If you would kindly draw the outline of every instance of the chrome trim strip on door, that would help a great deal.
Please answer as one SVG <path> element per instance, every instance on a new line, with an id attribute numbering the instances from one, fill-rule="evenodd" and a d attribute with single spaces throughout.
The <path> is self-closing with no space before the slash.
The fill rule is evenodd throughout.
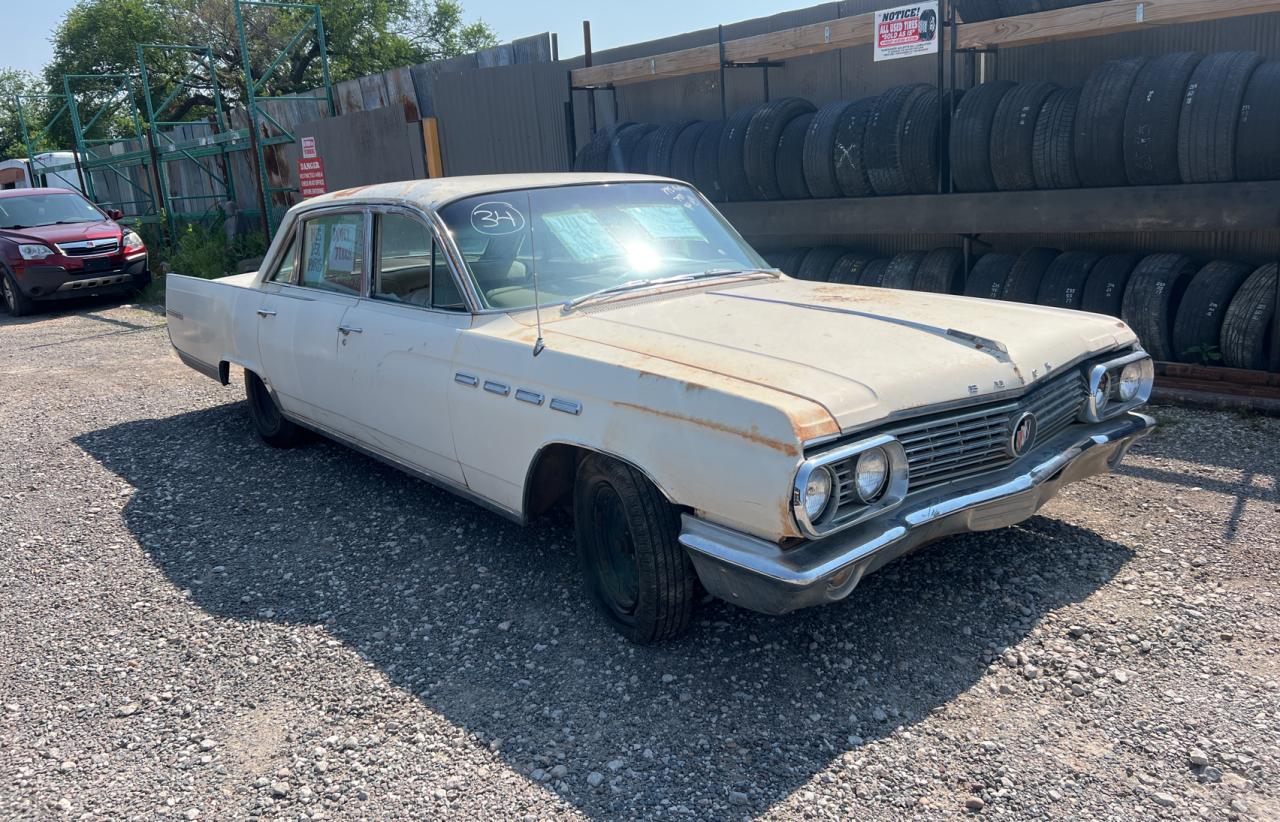
<path id="1" fill-rule="evenodd" d="M 550 402 L 550 409 L 577 416 L 581 414 L 582 410 L 582 406 L 579 402 L 558 398 L 553 398 Z"/>

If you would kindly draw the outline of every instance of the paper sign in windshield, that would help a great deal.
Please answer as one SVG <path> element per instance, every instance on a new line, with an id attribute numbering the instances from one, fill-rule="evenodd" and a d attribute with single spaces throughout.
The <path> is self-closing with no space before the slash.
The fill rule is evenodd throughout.
<path id="1" fill-rule="evenodd" d="M 622 209 L 632 218 L 654 239 L 705 240 L 705 237 L 688 215 L 686 209 L 676 206 L 657 205 L 627 207 Z"/>
<path id="2" fill-rule="evenodd" d="M 586 211 L 574 211 L 542 215 L 541 220 L 576 260 L 583 261 L 596 260 L 623 255 L 623 250 L 615 238 L 593 213 Z"/>

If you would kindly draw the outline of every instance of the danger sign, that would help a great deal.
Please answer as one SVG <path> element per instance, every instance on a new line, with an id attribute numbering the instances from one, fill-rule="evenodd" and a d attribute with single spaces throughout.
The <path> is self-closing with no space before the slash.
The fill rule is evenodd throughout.
<path id="1" fill-rule="evenodd" d="M 313 136 L 303 136 L 301 139 L 301 149 L 303 158 L 313 158 L 317 157 L 316 138 Z"/>
<path id="2" fill-rule="evenodd" d="M 920 55 L 938 53 L 939 7 L 937 0 L 875 12 L 876 26 L 874 56 L 876 62 Z"/>
<path id="3" fill-rule="evenodd" d="M 308 159 L 299 159 L 298 164 L 298 173 L 300 194 L 304 199 L 324 194 L 327 190 L 323 160 L 320 156 Z"/>

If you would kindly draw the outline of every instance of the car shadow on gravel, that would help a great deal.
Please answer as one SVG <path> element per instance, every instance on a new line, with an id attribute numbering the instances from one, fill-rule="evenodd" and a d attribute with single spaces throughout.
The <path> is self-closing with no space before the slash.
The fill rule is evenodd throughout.
<path id="1" fill-rule="evenodd" d="M 288 452 L 268 449 L 253 436 L 242 402 L 166 418 L 137 420 L 76 437 L 79 447 L 137 489 L 122 513 L 124 522 L 157 567 L 200 608 L 221 619 L 321 625 L 329 635 L 351 646 L 407 694 L 471 735 L 507 764 L 594 818 L 648 817 L 662 807 L 704 818 L 759 814 L 816 779 L 850 779 L 869 790 L 891 773 L 831 765 L 849 750 L 941 711 L 958 738 L 985 722 L 951 703 L 974 685 L 999 651 L 1028 635 L 1046 613 L 1088 597 L 1131 559 L 1131 549 L 1060 521 L 1038 516 L 1017 528 L 944 540 L 867 578 L 847 602 L 778 618 L 764 617 L 714 601 L 705 604 L 687 637 L 657 647 L 637 648 L 616 637 L 591 611 L 580 591 L 569 529 L 562 521 L 523 528 L 341 447 L 322 440 Z"/>

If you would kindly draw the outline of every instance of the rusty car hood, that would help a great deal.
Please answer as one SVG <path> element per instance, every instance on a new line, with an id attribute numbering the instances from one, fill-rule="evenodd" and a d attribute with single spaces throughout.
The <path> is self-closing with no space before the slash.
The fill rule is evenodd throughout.
<path id="1" fill-rule="evenodd" d="M 917 409 L 958 400 L 973 401 L 1023 387 L 1089 355 L 1133 343 L 1136 336 L 1118 319 L 1094 314 L 1013 303 L 907 291 L 808 282 L 784 279 L 685 289 L 582 306 L 544 324 L 549 335 L 560 334 L 679 363 L 810 399 L 824 408 L 844 431 Z"/>

